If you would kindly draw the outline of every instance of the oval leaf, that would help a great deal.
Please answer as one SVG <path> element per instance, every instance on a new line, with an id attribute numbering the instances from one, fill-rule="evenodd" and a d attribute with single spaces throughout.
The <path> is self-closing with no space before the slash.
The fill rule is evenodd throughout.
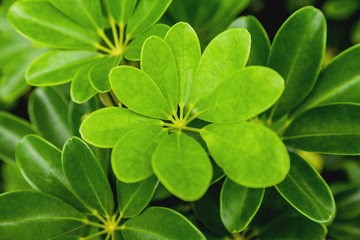
<path id="1" fill-rule="evenodd" d="M 180 132 L 177 132 L 169 135 L 159 143 L 152 157 L 152 164 L 153 170 L 163 185 L 172 193 L 178 197 L 186 201 L 193 201 L 199 199 L 206 191 L 209 187 L 213 171 L 211 163 L 205 151 L 199 143 L 194 139 Z"/>
<path id="2" fill-rule="evenodd" d="M 284 81 L 280 75 L 273 70 L 269 68 L 258 66 L 251 66 L 238 71 L 222 82 L 210 94 L 205 97 L 200 99 L 196 104 L 197 110 L 199 114 L 198 118 L 206 121 L 219 123 L 236 122 L 249 119 L 257 115 L 272 106 L 281 95 L 284 88 Z"/>
<path id="3" fill-rule="evenodd" d="M 72 137 L 66 142 L 63 149 L 62 160 L 64 173 L 69 183 L 77 196 L 93 211 L 97 211 L 104 216 L 111 216 L 114 206 L 113 194 L 109 183 L 98 161 L 88 146 L 80 139 L 76 137 Z"/>
<path id="4" fill-rule="evenodd" d="M 246 122 L 242 123 L 224 125 L 216 124 L 212 124 L 205 127 L 201 134 L 207 145 L 211 154 L 218 165 L 223 169 L 225 173 L 230 179 L 238 184 L 248 187 L 257 188 L 262 188 L 272 186 L 279 183 L 284 179 L 290 168 L 290 162 L 287 150 L 283 143 L 275 133 L 269 129 L 259 124 Z"/>
<path id="5" fill-rule="evenodd" d="M 344 104 L 335 104 L 313 108 L 308 110 L 294 119 L 294 120 L 286 130 L 283 137 L 285 144 L 294 148 L 306 151 L 342 155 L 355 155 L 360 154 L 360 145 L 358 144 L 360 140 L 360 125 L 358 120 L 360 119 L 360 104 L 342 103 Z"/>
<path id="6" fill-rule="evenodd" d="M 70 94 L 72 101 L 76 102 L 77 103 L 82 103 L 87 101 L 97 93 L 97 92 L 92 86 L 89 81 L 88 73 L 90 68 L 94 65 L 90 63 L 90 64 L 84 67 L 76 73 L 71 83 Z"/>
<path id="7" fill-rule="evenodd" d="M 220 208 L 221 218 L 224 224 L 228 231 L 233 233 L 242 231 L 246 228 L 257 212 L 262 202 L 264 196 L 265 190 L 263 189 L 255 189 L 243 187 L 233 182 L 227 178 L 224 183 L 222 187 L 220 198 Z"/>
<path id="8" fill-rule="evenodd" d="M 310 92 L 314 85 L 322 63 L 325 52 L 326 42 L 326 22 L 322 12 L 312 7 L 304 7 L 293 14 L 282 26 L 276 35 L 269 55 L 268 66 L 272 68 L 282 75 L 285 80 L 286 86 L 283 94 L 279 101 L 272 110 L 270 117 L 276 120 L 293 110 Z"/>
<path id="9" fill-rule="evenodd" d="M 85 216 L 81 214 L 75 209 L 57 198 L 50 195 L 39 192 L 29 191 L 17 191 L 15 192 L 9 192 L 0 195 L 0 233 L 2 240 L 33 240 L 35 235 L 37 240 L 53 239 L 84 225 Z"/>
<path id="10" fill-rule="evenodd" d="M 295 208 L 304 215 L 314 221 L 319 222 L 329 222 L 335 213 L 335 203 L 331 192 L 328 186 L 317 171 L 311 167 L 311 165 L 295 153 L 290 152 L 291 168 L 285 180 L 281 183 L 275 186 L 279 193 Z"/>
<path id="11" fill-rule="evenodd" d="M 123 236 L 125 240 L 142 239 L 161 239 L 182 240 L 186 239 L 197 240 L 204 240 L 206 239 L 200 231 L 188 220 L 182 215 L 170 209 L 158 207 L 153 207 L 148 209 L 142 214 L 131 219 L 125 223 L 122 232 Z"/>

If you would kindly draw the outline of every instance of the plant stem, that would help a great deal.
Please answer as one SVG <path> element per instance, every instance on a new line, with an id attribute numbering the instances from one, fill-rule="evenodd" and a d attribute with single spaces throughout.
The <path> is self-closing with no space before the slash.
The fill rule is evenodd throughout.
<path id="1" fill-rule="evenodd" d="M 112 52 L 111 50 L 99 44 L 95 44 L 94 46 L 99 50 L 100 50 L 109 54 L 113 53 Z"/>
<path id="2" fill-rule="evenodd" d="M 110 97 L 107 93 L 99 93 L 99 97 L 101 101 L 104 105 L 104 106 L 109 107 L 115 106 L 114 105 Z"/>
<path id="3" fill-rule="evenodd" d="M 107 236 L 106 236 L 105 240 L 109 240 L 112 234 L 113 233 L 108 232 Z"/>
<path id="4" fill-rule="evenodd" d="M 111 42 L 104 32 L 105 31 L 99 30 L 101 31 L 98 31 L 99 36 L 103 39 L 106 44 L 110 47 L 110 49 L 114 50 L 116 49 L 112 42 Z"/>
<path id="5" fill-rule="evenodd" d="M 184 115 L 182 114 L 184 114 L 183 109 L 184 111 L 184 104 L 182 103 L 179 104 L 180 112 L 180 120 L 183 120 L 184 119 Z"/>
<path id="6" fill-rule="evenodd" d="M 113 37 L 115 43 L 115 47 L 116 49 L 120 49 L 119 44 L 118 37 L 119 39 L 118 34 L 116 27 L 116 24 L 114 20 L 112 19 L 114 18 L 110 18 L 110 23 L 112 31 Z"/>
<path id="7" fill-rule="evenodd" d="M 120 33 L 119 36 L 118 43 L 121 48 L 122 48 L 126 47 L 122 45 L 125 45 L 123 44 L 124 38 L 124 26 L 123 24 L 119 24 L 119 29 Z"/>
<path id="8" fill-rule="evenodd" d="M 90 221 L 87 219 L 85 219 L 84 222 L 86 225 L 90 225 L 95 227 L 104 228 L 105 228 L 105 225 L 97 223 Z"/>
<path id="9" fill-rule="evenodd" d="M 179 121 L 179 119 L 177 115 L 177 112 L 175 111 L 173 111 L 173 114 L 175 121 Z"/>
<path id="10" fill-rule="evenodd" d="M 184 128 L 183 126 L 183 130 L 196 132 L 200 133 L 203 132 L 203 129 L 201 129 L 190 127 L 185 126 Z"/>
<path id="11" fill-rule="evenodd" d="M 194 107 L 192 104 L 189 106 L 189 109 L 184 118 L 186 122 L 187 119 L 190 115 Z"/>
<path id="12" fill-rule="evenodd" d="M 108 222 L 95 210 L 91 213 L 96 217 L 104 224 L 105 224 Z"/>
<path id="13" fill-rule="evenodd" d="M 119 107 L 122 107 L 122 104 L 115 95 L 113 91 L 111 89 L 110 93 L 113 100 Z"/>
<path id="14" fill-rule="evenodd" d="M 89 236 L 82 238 L 79 239 L 81 240 L 86 240 L 91 239 L 96 237 L 107 233 L 107 230 L 103 230 L 103 231 L 98 232 Z"/>
<path id="15" fill-rule="evenodd" d="M 190 122 L 197 118 L 199 114 L 197 113 L 194 114 L 194 115 L 187 120 L 185 121 L 185 125 L 189 124 Z"/>

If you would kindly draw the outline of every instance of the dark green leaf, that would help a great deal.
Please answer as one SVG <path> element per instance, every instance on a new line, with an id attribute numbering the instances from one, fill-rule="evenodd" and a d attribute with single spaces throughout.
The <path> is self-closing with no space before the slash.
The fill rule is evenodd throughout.
<path id="1" fill-rule="evenodd" d="M 0 185 L 1 189 L 5 192 L 17 190 L 20 190 L 33 189 L 28 183 L 23 176 L 20 171 L 17 165 L 13 164 L 3 163 L 1 166 L 0 172 L 2 179 L 2 181 Z"/>

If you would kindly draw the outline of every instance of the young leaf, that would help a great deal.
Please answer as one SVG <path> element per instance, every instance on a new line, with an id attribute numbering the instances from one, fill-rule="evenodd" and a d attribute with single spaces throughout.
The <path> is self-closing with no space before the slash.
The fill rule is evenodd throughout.
<path id="1" fill-rule="evenodd" d="M 47 1 L 41 1 L 32 0 L 28 1 L 15 2 L 10 8 L 8 12 L 8 19 L 9 21 L 15 29 L 30 39 L 47 45 L 53 47 L 75 49 L 93 50 L 96 43 L 97 43 L 98 39 L 97 35 L 70 19 L 49 2 Z"/>
<path id="2" fill-rule="evenodd" d="M 149 75 L 159 88 L 166 99 L 172 111 L 175 112 L 177 111 L 179 82 L 178 79 L 177 68 L 174 56 L 169 46 L 164 40 L 156 36 L 152 36 L 146 40 L 143 46 L 141 56 L 141 68 L 145 73 Z"/>
<path id="3" fill-rule="evenodd" d="M 59 198 L 70 204 L 80 210 L 85 211 L 87 210 L 81 202 L 74 196 L 66 179 L 63 173 L 61 161 L 61 151 L 50 143 L 35 135 L 27 135 L 21 140 L 16 149 L 16 157 L 17 163 L 23 175 L 32 187 L 42 192 L 50 194 Z"/>
<path id="4" fill-rule="evenodd" d="M 221 82 L 229 77 L 236 71 L 243 68 L 245 66 L 249 56 L 251 39 L 248 31 L 244 29 L 231 29 L 225 31 L 212 40 L 207 47 L 201 57 L 192 86 L 191 95 L 191 101 L 194 102 L 203 95 L 205 96 L 213 91 Z"/>
<path id="5" fill-rule="evenodd" d="M 139 61 L 141 57 L 141 50 L 144 43 L 146 39 L 152 36 L 157 36 L 161 38 L 164 38 L 170 27 L 168 25 L 162 24 L 156 24 L 153 26 L 148 30 L 131 41 L 126 47 L 124 51 L 124 57 L 129 60 L 134 61 Z"/>
<path id="6" fill-rule="evenodd" d="M 49 0 L 49 2 L 66 15 L 73 20 L 75 20 L 78 24 L 82 25 L 87 29 L 92 29 L 96 33 L 104 28 L 104 24 L 100 0 L 90 0 L 92 1 L 86 0 L 60 0 L 62 1 L 54 0 Z"/>
<path id="7" fill-rule="evenodd" d="M 68 124 L 68 104 L 64 98 L 59 92 L 52 88 L 36 88 L 32 93 L 29 100 L 28 106 L 29 116 L 34 127 L 43 137 L 61 149 L 66 139 L 72 136 L 72 134 Z"/>
<path id="8" fill-rule="evenodd" d="M 155 81 L 144 72 L 134 67 L 126 66 L 120 66 L 113 69 L 110 74 L 110 78 L 111 86 L 117 98 L 130 109 L 135 112 L 149 117 L 165 119 L 166 120 L 172 117 L 172 112 L 167 100 L 160 88 L 161 85 Z"/>
<path id="9" fill-rule="evenodd" d="M 285 144 L 293 148 L 300 149 L 306 151 L 342 155 L 353 155 L 360 154 L 360 146 L 358 143 L 360 140 L 360 125 L 357 123 L 360 118 L 360 104 L 344 103 L 339 103 L 313 108 L 308 110 L 294 119 L 294 120 L 286 130 L 283 136 Z"/>
<path id="10" fill-rule="evenodd" d="M 353 102 L 360 103 L 359 90 L 360 92 L 360 69 L 356 63 L 360 61 L 360 45 L 356 45 L 340 54 L 329 63 L 321 72 L 314 88 L 310 95 L 297 111 L 302 111 L 313 107 L 319 105 L 342 102 Z"/>
<path id="11" fill-rule="evenodd" d="M 209 150 L 215 161 L 224 171 L 229 178 L 236 183 L 247 187 L 256 188 L 262 188 L 272 186 L 283 181 L 290 168 L 289 156 L 285 146 L 276 134 L 269 129 L 261 125 L 247 122 L 224 125 L 216 124 L 207 125 L 200 134 L 207 144 Z"/>
<path id="12" fill-rule="evenodd" d="M 205 151 L 197 141 L 181 132 L 177 132 L 169 135 L 160 142 L 152 156 L 152 164 L 153 170 L 160 181 L 169 191 L 178 197 L 186 201 L 193 201 L 199 199 L 206 191 L 209 187 L 213 171 L 211 163 Z"/>
<path id="13" fill-rule="evenodd" d="M 132 14 L 137 2 L 137 0 L 105 0 L 106 2 L 107 8 L 113 20 L 118 24 L 124 27 L 127 23 Z"/>
<path id="14" fill-rule="evenodd" d="M 170 4 L 172 0 L 141 0 L 137 6 L 133 14 L 129 19 L 127 28 L 126 29 L 126 34 L 127 38 L 131 39 L 136 37 L 140 34 L 148 29 L 155 23 L 159 20 Z"/>
<path id="15" fill-rule="evenodd" d="M 239 18 L 232 23 L 228 28 L 244 28 L 248 30 L 251 35 L 251 46 L 249 59 L 247 65 L 258 65 L 265 66 L 267 62 L 268 57 L 270 50 L 270 41 L 268 36 L 265 30 L 259 20 L 253 16 L 249 15 L 250 16 L 244 16 Z"/>
<path id="16" fill-rule="evenodd" d="M 161 125 L 161 121 L 156 119 L 147 118 L 143 116 L 137 114 L 129 110 L 124 108 L 112 107 L 106 107 L 98 110 L 89 115 L 83 122 L 80 127 L 80 133 L 83 139 L 95 146 L 105 148 L 112 148 L 120 137 L 124 134 L 132 130 L 146 126 Z"/>
<path id="17" fill-rule="evenodd" d="M 153 126 L 148 126 L 130 131 L 121 136 L 114 146 L 111 158 L 112 168 L 116 177 L 121 181 L 128 183 L 138 182 L 147 178 L 153 174 L 151 163 L 151 158 L 154 151 L 160 141 L 168 135 L 167 131 L 163 129 L 160 125 L 155 125 Z"/>
<path id="18" fill-rule="evenodd" d="M 71 206 L 52 196 L 44 193 L 31 191 L 17 191 L 15 192 L 9 192 L 0 195 L 0 235 L 2 240 L 33 240 L 35 235 L 37 240 L 44 240 L 56 238 L 84 225 L 85 216 L 84 216 Z"/>
<path id="19" fill-rule="evenodd" d="M 296 154 L 290 152 L 291 168 L 285 180 L 281 183 L 275 186 L 279 193 L 295 208 L 304 215 L 314 221 L 322 223 L 323 222 L 329 222 L 335 213 L 335 204 L 334 199 L 330 190 L 326 183 L 315 169 L 313 169 L 309 163 Z"/>
<path id="20" fill-rule="evenodd" d="M 186 239 L 197 240 L 204 240 L 206 239 L 200 231 L 188 220 L 182 215 L 170 209 L 159 207 L 153 207 L 148 209 L 142 214 L 131 219 L 124 224 L 122 232 L 123 236 L 125 240 L 144 239 L 161 239 L 182 240 Z"/>
<path id="21" fill-rule="evenodd" d="M 209 94 L 202 98 L 196 103 L 196 107 L 199 114 L 199 118 L 206 121 L 219 123 L 236 122 L 249 119 L 257 115 L 272 106 L 281 95 L 284 88 L 284 81 L 280 75 L 270 68 L 258 66 L 250 66 L 236 72 L 228 78 L 223 81 Z"/>
<path id="22" fill-rule="evenodd" d="M 129 184 L 118 181 L 117 180 L 116 184 L 118 203 L 118 208 L 121 216 L 125 218 L 130 218 L 135 216 L 139 214 L 147 205 L 150 201 L 159 183 L 158 179 L 154 176 L 153 176 L 145 180 L 137 183 L 133 183 Z"/>
<path id="23" fill-rule="evenodd" d="M 84 51 L 67 51 L 55 50 L 44 54 L 34 60 L 28 68 L 26 74 L 26 78 L 27 82 L 31 85 L 37 86 L 52 85 L 57 85 L 65 83 L 71 81 L 75 75 L 77 73 L 87 64 L 98 59 L 100 55 L 96 52 Z"/>
<path id="24" fill-rule="evenodd" d="M 112 214 L 114 206 L 113 194 L 109 183 L 98 161 L 88 146 L 80 139 L 76 137 L 72 137 L 66 142 L 63 149 L 62 160 L 64 173 L 69 183 L 77 196 L 93 211 L 97 211 L 104 216 L 108 216 Z"/>
<path id="25" fill-rule="evenodd" d="M 272 68 L 283 76 L 286 84 L 284 92 L 278 103 L 271 111 L 270 118 L 277 120 L 294 109 L 310 92 L 314 85 L 322 63 L 325 51 L 326 39 L 326 22 L 322 12 L 312 7 L 304 7 L 296 12 L 285 22 L 276 35 L 271 49 L 268 61 L 268 66 Z"/>
<path id="26" fill-rule="evenodd" d="M 264 189 L 255 189 L 243 187 L 233 182 L 227 178 L 223 184 L 220 197 L 220 208 L 221 218 L 225 226 L 229 232 L 240 232 L 244 230 L 253 218 L 257 212 L 261 204 L 265 191 Z"/>
<path id="27" fill-rule="evenodd" d="M 185 105 L 188 100 L 190 96 L 193 79 L 195 75 L 195 72 L 199 63 L 201 55 L 201 49 L 198 37 L 195 31 L 190 25 L 186 23 L 181 22 L 174 25 L 168 32 L 165 37 L 165 41 L 171 49 L 175 59 L 178 73 L 179 83 L 179 103 Z"/>
<path id="28" fill-rule="evenodd" d="M 97 92 L 91 85 L 89 81 L 88 73 L 90 68 L 92 67 L 94 63 L 91 63 L 84 67 L 76 73 L 71 83 L 70 94 L 72 101 L 76 102 L 77 103 L 82 103 L 87 101 L 97 93 Z"/>
<path id="29" fill-rule="evenodd" d="M 30 124 L 26 121 L 16 116 L 6 112 L 0 111 L 0 159 L 10 163 L 15 164 L 15 151 L 17 144 L 21 141 L 22 137 L 28 134 L 33 134 L 35 133 Z"/>

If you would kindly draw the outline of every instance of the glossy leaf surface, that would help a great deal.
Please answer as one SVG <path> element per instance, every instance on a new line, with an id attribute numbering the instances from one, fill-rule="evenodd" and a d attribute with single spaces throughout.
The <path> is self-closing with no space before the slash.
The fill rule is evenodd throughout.
<path id="1" fill-rule="evenodd" d="M 194 139 L 180 132 L 177 132 L 169 135 L 160 142 L 152 156 L 152 164 L 153 170 L 160 181 L 171 193 L 184 200 L 191 201 L 199 199 L 206 191 L 210 184 L 213 172 L 211 162 L 202 146 Z"/>
<path id="2" fill-rule="evenodd" d="M 97 92 L 92 86 L 90 83 L 88 75 L 89 70 L 92 66 L 95 63 L 90 63 L 84 67 L 75 74 L 73 79 L 71 83 L 70 93 L 72 101 L 76 102 L 77 103 L 81 103 L 85 102 L 95 95 Z"/>
<path id="3" fill-rule="evenodd" d="M 111 90 L 111 88 L 109 80 L 109 74 L 112 68 L 118 65 L 122 58 L 122 56 L 107 56 L 101 59 L 90 68 L 88 75 L 90 84 L 91 84 L 93 88 L 99 92 L 107 92 Z"/>
<path id="4" fill-rule="evenodd" d="M 204 139 L 216 163 L 223 169 L 225 173 L 230 179 L 238 184 L 248 187 L 257 188 L 262 188 L 271 186 L 279 183 L 284 179 L 290 168 L 290 163 L 288 154 L 286 148 L 276 134 L 267 128 L 258 124 L 245 122 L 243 123 L 222 125 L 218 124 L 207 125 L 201 133 L 202 138 Z"/>

